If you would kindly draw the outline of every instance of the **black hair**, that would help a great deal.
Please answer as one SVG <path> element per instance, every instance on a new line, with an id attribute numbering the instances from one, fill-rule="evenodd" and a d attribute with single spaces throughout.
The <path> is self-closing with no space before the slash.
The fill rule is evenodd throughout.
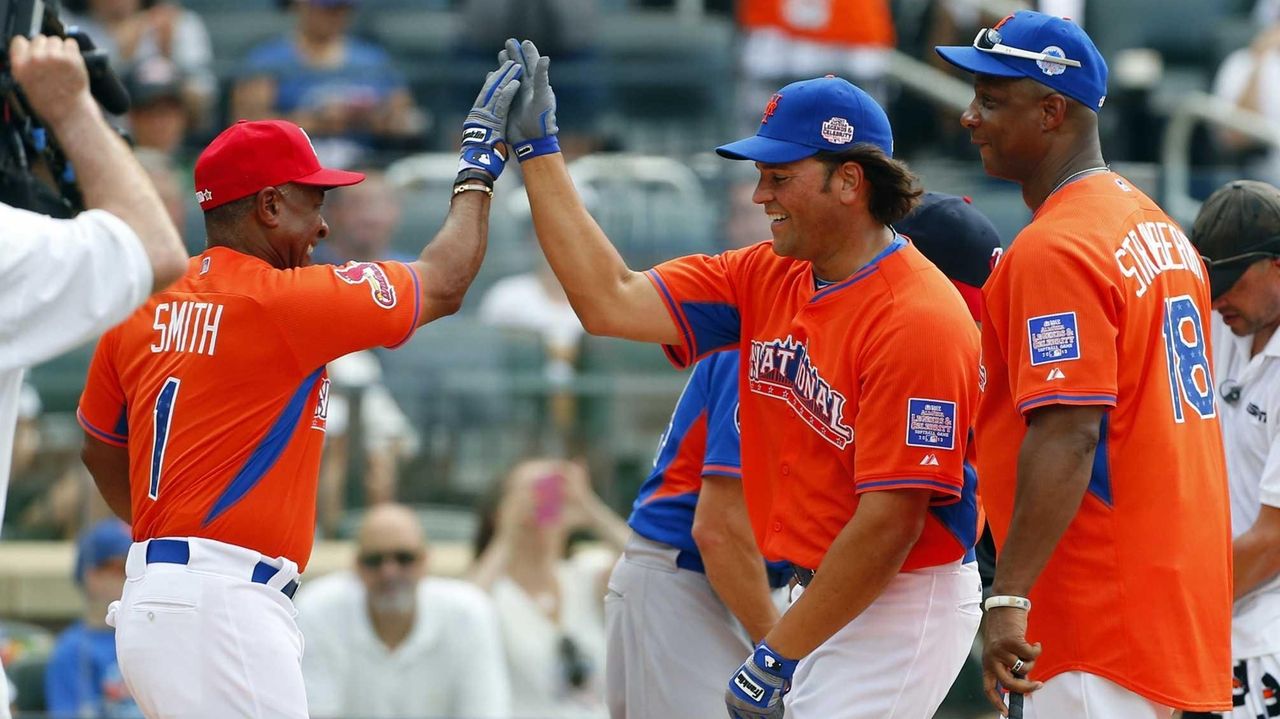
<path id="1" fill-rule="evenodd" d="M 813 156 L 826 166 L 828 184 L 840 166 L 851 161 L 862 167 L 864 177 L 872 186 L 867 208 L 873 218 L 881 224 L 890 225 L 900 220 L 918 205 L 924 192 L 916 175 L 902 162 L 889 157 L 877 146 L 867 143 L 857 143 L 848 149 L 837 152 L 822 151 Z"/>

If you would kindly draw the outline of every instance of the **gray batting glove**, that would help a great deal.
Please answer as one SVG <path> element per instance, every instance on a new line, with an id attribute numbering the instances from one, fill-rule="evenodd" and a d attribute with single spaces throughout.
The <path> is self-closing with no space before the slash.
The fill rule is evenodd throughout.
<path id="1" fill-rule="evenodd" d="M 521 43 L 512 38 L 507 40 L 504 49 L 498 54 L 499 62 L 515 61 L 523 68 L 526 79 L 512 107 L 508 121 L 507 132 L 518 160 L 523 162 L 534 157 L 560 152 L 557 136 L 558 128 L 556 122 L 556 100 L 549 82 L 549 57 L 542 57 L 533 42 L 526 40 Z"/>
<path id="2" fill-rule="evenodd" d="M 464 120 L 459 167 L 460 174 L 475 171 L 486 173 L 495 180 L 501 173 L 506 161 L 505 148 L 509 112 L 521 84 L 519 79 L 523 74 L 523 69 L 518 63 L 508 60 L 497 70 L 489 73 L 472 108 Z"/>

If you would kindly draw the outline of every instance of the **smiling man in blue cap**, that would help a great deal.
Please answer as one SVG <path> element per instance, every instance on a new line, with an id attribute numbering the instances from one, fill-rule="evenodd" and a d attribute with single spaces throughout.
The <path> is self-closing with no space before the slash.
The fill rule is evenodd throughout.
<path id="1" fill-rule="evenodd" d="M 1041 719 L 1108 717 L 1167 719 L 1176 709 L 1206 711 L 1230 708 L 1231 540 L 1225 469 L 1209 350 L 1210 284 L 1199 254 L 1182 231 L 1151 199 L 1105 165 L 1099 142 L 1097 114 L 1105 106 L 1107 66 L 1083 29 L 1066 19 L 1023 10 L 978 33 L 970 46 L 936 48 L 941 57 L 974 74 L 975 97 L 962 117 L 988 174 L 1019 183 L 1033 219 L 1004 253 L 983 289 L 982 390 L 975 439 L 983 499 L 999 556 L 984 626 L 984 680 L 988 697 L 1003 712 L 998 685 L 1024 694 L 1026 716 Z"/>
<path id="2" fill-rule="evenodd" d="M 783 717 L 795 719 L 872 719 L 933 716 L 960 669 L 976 634 L 980 588 L 972 550 L 978 526 L 974 476 L 964 460 L 977 393 L 978 335 L 964 300 L 944 275 L 891 227 L 917 204 L 921 192 L 911 171 L 894 159 L 889 118 L 869 95 L 834 75 L 794 83 L 777 91 L 767 103 L 756 135 L 718 148 L 724 158 L 754 161 L 761 175 L 753 199 L 771 219 L 771 240 L 720 254 L 680 257 L 642 273 L 629 269 L 582 205 L 555 144 L 554 96 L 547 81 L 547 63 L 530 43 L 508 42 L 507 57 L 517 57 L 528 72 L 507 127 L 521 162 L 538 240 L 587 332 L 663 344 L 671 361 L 681 369 L 717 350 L 737 351 L 743 492 L 756 542 L 767 560 L 789 562 L 794 570 L 790 607 L 725 683 L 729 716 L 750 719 Z M 683 672 L 677 646 L 662 665 L 673 675 Z M 673 683 L 660 674 L 648 681 Z"/>

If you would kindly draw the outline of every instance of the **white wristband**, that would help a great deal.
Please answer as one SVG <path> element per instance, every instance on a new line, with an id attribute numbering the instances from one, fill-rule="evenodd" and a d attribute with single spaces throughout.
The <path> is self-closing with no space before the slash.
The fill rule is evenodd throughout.
<path id="1" fill-rule="evenodd" d="M 1031 601 L 1024 597 L 1009 595 L 994 595 L 987 598 L 983 603 L 984 610 L 989 610 L 996 607 L 1011 607 L 1021 609 L 1029 612 L 1031 608 Z"/>

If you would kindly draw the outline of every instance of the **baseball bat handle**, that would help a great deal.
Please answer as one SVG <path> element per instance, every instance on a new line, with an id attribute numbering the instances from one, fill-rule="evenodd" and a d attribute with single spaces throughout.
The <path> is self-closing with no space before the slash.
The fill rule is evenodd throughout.
<path id="1" fill-rule="evenodd" d="M 1023 712 L 1024 696 L 1020 693 L 1011 690 L 1007 696 L 1008 719 L 1023 719 Z M 1019 679 L 1025 678 L 1025 674 L 1021 673 L 1015 673 L 1014 676 Z"/>

